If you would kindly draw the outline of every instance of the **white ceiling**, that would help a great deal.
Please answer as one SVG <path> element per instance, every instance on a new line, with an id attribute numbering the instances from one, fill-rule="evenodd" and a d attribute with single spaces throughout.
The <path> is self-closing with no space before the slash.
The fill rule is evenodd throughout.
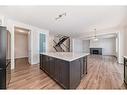
<path id="1" fill-rule="evenodd" d="M 0 13 L 2 13 L 9 17 L 10 18 L 26 23 L 36 26 L 40 28 L 48 29 L 49 30 L 51 34 L 58 34 L 69 35 L 75 37 L 75 36 L 84 35 L 85 32 L 88 32 L 93 31 L 94 28 L 97 28 L 97 30 L 105 28 L 113 27 L 117 26 L 122 23 L 123 23 L 124 20 L 126 15 L 126 7 L 118 6 L 19 6 L 1 6 L 0 9 Z M 56 21 L 55 18 L 59 16 L 58 15 L 63 13 L 66 12 L 66 16 Z"/>

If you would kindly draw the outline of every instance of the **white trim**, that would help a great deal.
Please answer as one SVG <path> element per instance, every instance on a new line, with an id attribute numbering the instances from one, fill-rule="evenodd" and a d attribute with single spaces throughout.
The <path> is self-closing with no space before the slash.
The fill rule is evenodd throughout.
<path id="1" fill-rule="evenodd" d="M 46 39 L 49 39 L 47 37 L 48 37 L 49 31 L 44 29 L 40 29 L 36 27 L 32 26 L 28 24 L 24 24 L 24 23 L 9 19 L 5 20 L 7 21 L 6 24 L 7 28 L 11 33 L 11 69 L 14 69 L 15 67 L 15 62 L 14 58 L 15 60 L 14 55 L 14 39 L 15 41 L 14 36 L 14 28 L 15 26 L 18 27 L 24 28 L 30 30 L 31 34 L 31 38 L 32 40 L 34 36 L 33 33 L 34 32 L 41 32 L 46 34 L 46 38 Z M 33 41 L 31 40 L 31 64 L 36 63 L 32 61 L 34 61 L 33 58 L 34 54 L 33 53 Z M 47 48 L 46 52 L 48 49 L 48 40 L 47 40 L 46 43 L 46 50 Z"/>
<path id="2" fill-rule="evenodd" d="M 15 57 L 15 59 L 22 58 L 28 58 L 28 56 L 23 56 L 19 57 Z"/>

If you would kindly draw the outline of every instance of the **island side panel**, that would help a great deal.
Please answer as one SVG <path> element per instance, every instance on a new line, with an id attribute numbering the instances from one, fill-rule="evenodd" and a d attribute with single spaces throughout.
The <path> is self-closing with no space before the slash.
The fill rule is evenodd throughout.
<path id="1" fill-rule="evenodd" d="M 81 66 L 81 78 L 83 78 L 87 73 L 87 56 L 86 56 L 82 58 L 80 58 Z"/>
<path id="2" fill-rule="evenodd" d="M 86 55 L 83 59 L 84 65 L 84 74 L 87 74 L 87 63 L 88 65 L 87 61 L 87 57 Z"/>
<path id="3" fill-rule="evenodd" d="M 50 77 L 55 77 L 55 59 L 51 57 L 49 57 L 49 64 L 50 62 L 49 67 L 49 71 L 50 69 L 49 74 L 52 76 Z"/>
<path id="4" fill-rule="evenodd" d="M 43 65 L 42 58 L 42 54 L 40 54 L 40 69 L 43 69 Z"/>
<path id="5" fill-rule="evenodd" d="M 73 89 L 77 88 L 80 83 L 81 80 L 84 76 L 85 78 L 85 76 L 87 73 L 87 56 L 80 58 L 75 60 L 71 62 L 70 63 L 70 74 L 69 72 L 70 76 L 70 81 L 69 84 L 70 82 L 70 87 L 69 88 Z"/>
<path id="6" fill-rule="evenodd" d="M 73 89 L 77 88 L 80 83 L 81 79 L 81 68 L 80 64 L 81 66 L 80 59 L 80 58 L 73 61 L 71 61 L 69 65 L 70 65 L 70 74 L 69 72 L 70 76 L 69 74 L 70 80 L 69 84 L 70 83 L 69 85 L 71 86 L 69 88 Z"/>
<path id="7" fill-rule="evenodd" d="M 69 62 L 67 61 L 56 58 L 49 56 L 40 54 L 40 68 L 45 72 L 53 79 L 64 88 L 68 89 L 69 87 Z"/>
<path id="8" fill-rule="evenodd" d="M 62 87 L 66 88 L 67 90 L 69 87 L 69 62 L 64 60 L 58 59 L 56 57 L 55 61 L 56 60 L 55 64 L 56 64 L 55 68 L 57 69 L 55 69 L 57 74 L 56 75 L 58 79 L 57 79 Z"/>
<path id="9" fill-rule="evenodd" d="M 84 76 L 84 59 L 83 61 L 84 58 L 85 57 L 79 59 L 80 63 L 80 66 L 81 78 L 85 77 Z"/>

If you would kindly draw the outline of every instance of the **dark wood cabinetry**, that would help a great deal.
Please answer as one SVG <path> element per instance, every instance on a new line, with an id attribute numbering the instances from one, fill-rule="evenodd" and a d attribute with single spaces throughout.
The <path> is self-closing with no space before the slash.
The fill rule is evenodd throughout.
<path id="1" fill-rule="evenodd" d="M 55 64 L 54 60 L 55 62 L 54 58 L 50 57 L 49 58 L 49 64 L 50 62 L 49 69 L 50 71 L 49 72 L 52 78 L 53 77 L 55 76 Z"/>
<path id="2" fill-rule="evenodd" d="M 55 67 L 54 78 L 59 81 L 60 81 L 60 67 L 59 60 L 54 59 L 55 61 L 54 66 L 55 64 Z"/>
<path id="3" fill-rule="evenodd" d="M 127 86 L 127 58 L 124 57 L 124 82 Z"/>
<path id="4" fill-rule="evenodd" d="M 81 63 L 80 67 L 81 69 L 80 68 L 81 72 L 81 78 L 84 77 L 85 74 L 87 74 L 87 55 L 86 57 L 80 58 L 80 65 Z"/>
<path id="5" fill-rule="evenodd" d="M 40 68 L 43 70 L 58 83 L 64 88 L 68 89 L 72 89 L 76 88 L 79 84 L 81 79 L 86 73 L 86 66 L 87 62 L 86 61 L 86 57 L 85 57 L 78 59 L 75 60 L 70 62 L 68 61 L 63 60 L 56 58 L 48 56 L 41 54 L 40 55 Z"/>
<path id="6" fill-rule="evenodd" d="M 86 74 L 87 74 L 87 56 L 83 58 L 83 73 Z"/>
<path id="7" fill-rule="evenodd" d="M 43 58 L 42 60 L 43 56 L 42 58 L 43 55 L 40 55 L 40 68 L 43 69 L 43 61 L 42 63 Z"/>
<path id="8" fill-rule="evenodd" d="M 62 60 L 57 60 L 57 64 L 60 64 L 58 65 L 59 67 L 58 66 L 59 70 L 58 68 L 59 76 L 59 80 L 61 84 L 64 88 L 68 88 L 69 86 L 69 72 L 68 74 L 69 70 L 69 62 Z M 56 69 L 57 69 L 57 68 L 56 67 Z"/>
<path id="9" fill-rule="evenodd" d="M 70 88 L 72 89 L 76 88 L 79 84 L 81 79 L 81 59 L 79 59 L 72 61 L 70 64 Z"/>

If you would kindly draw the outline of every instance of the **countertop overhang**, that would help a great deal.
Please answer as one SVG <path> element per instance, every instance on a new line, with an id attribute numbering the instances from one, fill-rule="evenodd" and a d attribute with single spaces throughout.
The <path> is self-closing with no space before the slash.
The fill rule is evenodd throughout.
<path id="1" fill-rule="evenodd" d="M 127 56 L 122 56 L 125 58 L 127 58 Z"/>
<path id="2" fill-rule="evenodd" d="M 52 57 L 53 57 L 67 61 L 72 61 L 86 56 L 90 54 L 88 53 L 80 53 L 66 52 L 48 52 L 44 53 L 39 53 L 45 55 Z"/>

